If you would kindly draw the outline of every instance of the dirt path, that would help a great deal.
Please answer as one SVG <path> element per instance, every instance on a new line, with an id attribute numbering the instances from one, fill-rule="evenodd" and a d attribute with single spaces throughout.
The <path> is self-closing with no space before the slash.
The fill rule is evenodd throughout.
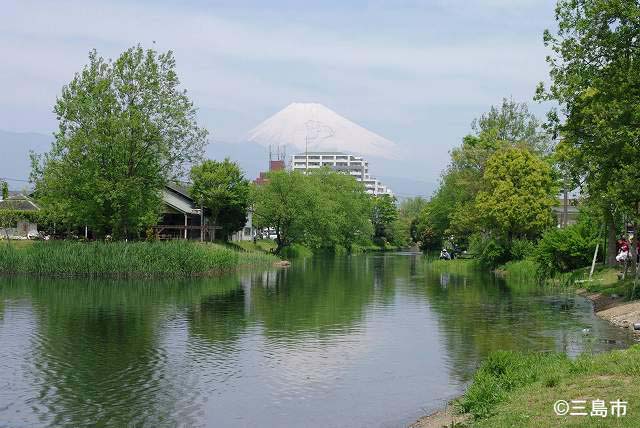
<path id="1" fill-rule="evenodd" d="M 597 316 L 605 320 L 618 327 L 631 330 L 636 335 L 640 335 L 640 330 L 634 330 L 633 323 L 640 323 L 640 301 L 633 301 L 629 302 L 620 297 L 612 297 L 603 295 L 599 293 L 589 293 L 583 290 L 578 290 L 578 294 L 582 295 L 590 300 L 594 303 L 594 311 Z"/>

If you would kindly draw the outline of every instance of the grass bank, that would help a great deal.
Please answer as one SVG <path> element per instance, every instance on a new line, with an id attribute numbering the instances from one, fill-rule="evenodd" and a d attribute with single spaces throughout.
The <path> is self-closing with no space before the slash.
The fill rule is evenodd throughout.
<path id="1" fill-rule="evenodd" d="M 527 354 L 502 351 L 494 353 L 486 359 L 474 376 L 472 384 L 456 404 L 460 410 L 473 416 L 472 426 L 483 427 L 598 427 L 603 426 L 640 427 L 640 390 L 636 387 L 640 376 L 640 344 L 625 350 L 611 352 L 594 356 L 587 355 L 571 360 L 563 354 Z M 558 416 L 554 411 L 554 403 L 558 400 L 586 400 L 587 411 L 591 411 L 591 400 L 604 400 L 610 411 L 610 401 L 619 399 L 629 403 L 626 416 L 619 417 L 609 416 L 605 418 L 593 416 Z"/>
<path id="2" fill-rule="evenodd" d="M 373 244 L 367 245 L 362 245 L 354 244 L 349 252 L 345 247 L 341 247 L 312 249 L 302 244 L 293 244 L 283 249 L 281 256 L 288 259 L 310 257 L 316 254 L 334 254 L 338 255 L 357 254 L 372 252 L 398 251 L 404 249 L 401 247 L 393 246 L 389 244 L 382 246 Z M 246 251 L 258 251 L 270 253 L 276 248 L 276 244 L 274 240 L 268 239 L 262 239 L 255 242 L 251 241 L 241 241 L 230 243 Z"/>
<path id="3" fill-rule="evenodd" d="M 39 241 L 26 245 L 16 246 L 5 243 L 0 244 L 0 272 L 8 274 L 30 274 L 48 276 L 119 277 L 138 277 L 171 276 L 178 277 L 208 275 L 229 271 L 242 267 L 267 267 L 277 261 L 276 257 L 261 252 L 245 251 L 238 251 L 215 244 L 190 242 L 189 241 L 113 243 L 95 242 L 86 243 L 58 241 Z"/>
<path id="4" fill-rule="evenodd" d="M 429 261 L 429 267 L 440 272 L 457 273 L 461 274 L 475 272 L 482 269 L 481 265 L 480 265 L 476 259 L 464 259 L 442 260 L 434 257 L 433 259 Z"/>
<path id="5" fill-rule="evenodd" d="M 246 251 L 256 251 L 260 252 L 271 253 L 276 248 L 276 244 L 274 240 L 268 239 L 260 239 L 255 242 L 251 241 L 234 241 L 229 244 L 234 245 Z"/>

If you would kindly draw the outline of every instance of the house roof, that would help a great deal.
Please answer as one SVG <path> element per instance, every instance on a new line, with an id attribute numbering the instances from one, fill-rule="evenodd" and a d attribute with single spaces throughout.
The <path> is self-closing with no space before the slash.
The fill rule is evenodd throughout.
<path id="1" fill-rule="evenodd" d="M 170 190 L 179 194 L 187 198 L 192 199 L 187 183 L 167 183 L 165 187 Z"/>
<path id="2" fill-rule="evenodd" d="M 31 198 L 26 195 L 18 193 L 19 194 L 13 193 L 6 199 L 0 201 L 0 210 L 5 209 L 17 210 L 24 211 L 36 211 L 40 210 L 40 209 Z"/>
<path id="3" fill-rule="evenodd" d="M 187 214 L 197 214 L 200 212 L 188 189 L 183 185 L 174 183 L 170 183 L 165 186 L 163 193 L 163 201 L 165 205 L 174 210 Z"/>

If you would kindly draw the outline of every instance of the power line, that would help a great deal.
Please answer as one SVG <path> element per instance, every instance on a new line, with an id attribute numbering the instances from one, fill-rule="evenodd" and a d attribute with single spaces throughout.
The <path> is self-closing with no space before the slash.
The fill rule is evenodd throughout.
<path id="1" fill-rule="evenodd" d="M 5 177 L 0 177 L 0 180 L 9 181 L 19 182 L 23 182 L 30 183 L 30 181 L 26 179 L 21 179 Z"/>

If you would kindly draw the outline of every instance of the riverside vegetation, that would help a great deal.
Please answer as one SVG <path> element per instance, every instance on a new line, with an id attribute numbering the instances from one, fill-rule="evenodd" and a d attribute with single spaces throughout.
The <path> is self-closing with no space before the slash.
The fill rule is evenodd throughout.
<path id="1" fill-rule="evenodd" d="M 17 246 L 13 244 L 0 244 L 0 272 L 12 274 L 29 274 L 59 276 L 106 277 L 154 277 L 197 276 L 215 274 L 236 269 L 243 266 L 269 267 L 278 259 L 274 256 L 263 252 L 251 251 L 239 251 L 215 244 L 182 241 L 160 242 L 114 242 L 110 243 L 100 242 L 83 243 L 79 242 L 52 241 L 48 242 L 36 241 Z"/>
<path id="2" fill-rule="evenodd" d="M 31 180 L 35 186 L 32 196 L 42 209 L 36 212 L 7 209 L 0 210 L 0 226 L 6 230 L 25 220 L 37 223 L 42 232 L 71 240 L 86 234 L 92 241 L 113 240 L 115 244 L 41 243 L 16 251 L 11 247 L 2 248 L 1 271 L 46 274 L 124 275 L 155 274 L 189 275 L 229 269 L 233 264 L 262 263 L 266 256 L 237 254 L 221 247 L 186 244 L 145 243 L 154 238 L 153 228 L 161 218 L 163 189 L 166 184 L 190 178 L 189 189 L 196 205 L 202 208 L 205 223 L 219 227 L 218 240 L 227 241 L 232 234 L 245 226 L 249 210 L 253 211 L 255 226 L 276 229 L 276 245 L 269 251 L 284 257 L 306 256 L 314 252 L 352 253 L 374 248 L 396 248 L 409 243 L 409 223 L 390 196 L 374 198 L 367 194 L 363 185 L 351 177 L 326 168 L 307 175 L 286 171 L 270 173 L 265 185 L 252 185 L 236 162 L 227 159 L 219 161 L 202 159 L 208 131 L 197 124 L 195 107 L 180 85 L 172 52 L 160 53 L 137 45 L 127 50 L 114 60 L 103 59 L 94 49 L 89 56 L 89 63 L 64 87 L 54 106 L 59 122 L 55 140 L 46 154 L 32 154 Z M 9 189 L 3 182 L 3 196 Z"/>
<path id="3" fill-rule="evenodd" d="M 528 354 L 500 351 L 489 356 L 474 375 L 472 384 L 457 404 L 460 410 L 475 417 L 474 426 L 495 428 L 508 427 L 570 427 L 599 427 L 608 422 L 619 427 L 640 427 L 640 414 L 636 411 L 640 393 L 637 388 L 636 380 L 640 372 L 640 344 L 625 350 L 611 352 L 599 355 L 583 355 L 571 361 L 565 354 Z M 609 401 L 619 399 L 628 402 L 626 416 L 618 417 L 609 414 L 605 420 L 601 417 L 559 416 L 554 413 L 553 406 L 558 399 L 569 401 L 573 399 L 595 400 L 604 399 L 609 410 Z"/>

